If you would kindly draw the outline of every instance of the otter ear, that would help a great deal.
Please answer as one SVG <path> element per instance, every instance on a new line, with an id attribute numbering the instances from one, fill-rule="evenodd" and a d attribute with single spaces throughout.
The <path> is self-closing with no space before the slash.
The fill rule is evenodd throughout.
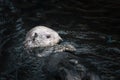
<path id="1" fill-rule="evenodd" d="M 35 41 L 35 38 L 39 36 L 38 35 L 36 32 L 33 37 L 33 41 Z"/>

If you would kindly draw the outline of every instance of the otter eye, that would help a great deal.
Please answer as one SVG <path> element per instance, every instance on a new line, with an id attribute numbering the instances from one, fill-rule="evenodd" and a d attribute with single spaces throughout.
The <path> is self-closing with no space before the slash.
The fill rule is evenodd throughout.
<path id="1" fill-rule="evenodd" d="M 46 38 L 50 38 L 52 36 L 48 35 L 47 34 Z"/>

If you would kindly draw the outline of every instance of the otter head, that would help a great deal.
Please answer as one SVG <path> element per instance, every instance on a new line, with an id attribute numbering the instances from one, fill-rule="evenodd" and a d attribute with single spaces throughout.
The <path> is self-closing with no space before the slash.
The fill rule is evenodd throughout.
<path id="1" fill-rule="evenodd" d="M 29 48 L 42 47 L 52 46 L 57 44 L 58 42 L 62 40 L 62 39 L 58 34 L 57 32 L 47 27 L 43 26 L 38 26 L 33 28 L 26 34 L 26 38 L 24 43 L 25 47 L 25 48 Z"/>

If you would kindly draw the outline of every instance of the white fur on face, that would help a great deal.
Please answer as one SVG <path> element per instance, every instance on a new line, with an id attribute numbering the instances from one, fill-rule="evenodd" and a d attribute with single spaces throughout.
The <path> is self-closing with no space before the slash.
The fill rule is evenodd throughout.
<path id="1" fill-rule="evenodd" d="M 62 41 L 62 39 L 58 34 L 57 32 L 47 27 L 43 26 L 38 26 L 33 28 L 26 34 L 25 45 L 26 48 L 43 47 L 52 46 L 57 44 L 61 39 Z"/>

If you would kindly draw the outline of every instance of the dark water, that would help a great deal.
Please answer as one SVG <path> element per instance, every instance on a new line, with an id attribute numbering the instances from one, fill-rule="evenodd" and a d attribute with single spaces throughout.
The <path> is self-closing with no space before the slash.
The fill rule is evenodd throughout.
<path id="1" fill-rule="evenodd" d="M 20 5 L 16 6 L 11 6 L 3 7 L 0 8 L 1 10 L 2 8 L 0 15 L 0 66 L 1 64 L 0 69 L 1 72 L 5 70 L 7 66 L 9 66 L 12 64 L 14 64 L 20 60 L 12 56 L 12 55 L 21 56 L 17 54 L 19 54 L 23 53 L 23 40 L 24 42 L 26 32 L 32 28 L 33 27 L 39 25 L 44 25 L 49 27 L 57 31 L 65 41 L 68 41 L 73 42 L 77 49 L 77 55 L 87 60 L 98 69 L 99 74 L 101 74 L 103 79 L 106 80 L 114 80 L 119 79 L 120 71 L 120 42 L 119 27 L 113 27 L 115 26 L 119 26 L 118 23 L 118 18 L 115 18 L 114 13 L 112 18 L 111 15 L 107 16 L 103 16 L 102 12 L 90 12 L 85 14 L 81 14 L 85 12 L 79 12 L 75 10 L 63 9 L 61 7 L 61 4 L 58 4 L 57 8 L 56 5 L 51 6 L 52 4 L 47 6 L 47 7 L 44 6 L 45 4 L 43 1 L 44 5 L 40 5 L 45 8 L 39 8 L 38 6 L 27 8 L 29 7 L 24 6 L 21 9 Z M 11 69 L 16 69 L 17 65 L 20 65 L 22 63 L 18 63 L 16 66 L 12 67 L 8 67 Z M 92 16 L 92 13 L 96 14 L 100 14 L 95 16 L 101 16 L 98 18 L 94 18 L 96 17 Z M 12 58 L 14 62 L 9 61 Z M 26 5 L 30 6 L 30 3 Z M 88 14 L 91 14 L 89 18 Z M 107 10 L 107 7 L 104 9 Z M 45 3 L 48 4 L 49 2 L 48 0 L 48 3 Z M 11 7 L 13 8 L 8 8 Z M 108 26 L 110 27 L 105 27 Z M 8 72 L 9 74 L 9 69 Z"/>

